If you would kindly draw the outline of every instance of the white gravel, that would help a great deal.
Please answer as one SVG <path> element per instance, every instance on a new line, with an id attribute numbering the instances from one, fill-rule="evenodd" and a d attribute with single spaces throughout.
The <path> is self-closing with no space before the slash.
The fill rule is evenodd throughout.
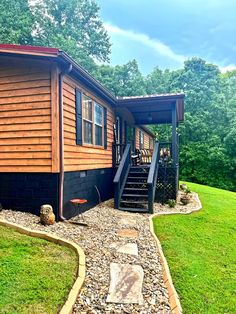
<path id="1" fill-rule="evenodd" d="M 130 313 L 134 314 L 137 313 L 143 314 L 152 313 L 171 313 L 169 304 L 168 293 L 163 281 L 162 270 L 155 242 L 149 230 L 149 215 L 145 214 L 129 213 L 113 209 L 113 201 L 109 200 L 89 210 L 83 216 L 89 227 L 75 225 L 77 224 L 58 222 L 51 226 L 42 226 L 39 222 L 39 217 L 31 214 L 9 210 L 3 210 L 0 214 L 0 219 L 4 219 L 37 230 L 45 231 L 73 241 L 77 243 L 83 248 L 86 258 L 86 277 L 84 285 L 75 305 L 74 309 L 74 313 L 103 313 L 107 314 Z M 110 304 L 106 303 L 106 299 L 108 292 L 110 279 L 109 274 L 111 262 L 122 263 L 128 263 L 142 266 L 144 270 L 143 294 L 144 302 L 142 305 L 132 304 Z M 137 243 L 139 253 L 138 257 L 121 253 L 117 253 L 115 248 L 110 247 L 113 242 L 129 243 L 128 242 Z M 193 194 L 192 199 L 192 203 L 186 206 L 177 205 L 174 209 L 170 209 L 168 205 L 163 206 L 159 204 L 155 204 L 155 213 L 162 212 L 184 212 L 193 210 L 197 203 Z M 127 238 L 119 237 L 116 233 L 122 228 L 135 229 L 139 232 L 138 238 Z"/>

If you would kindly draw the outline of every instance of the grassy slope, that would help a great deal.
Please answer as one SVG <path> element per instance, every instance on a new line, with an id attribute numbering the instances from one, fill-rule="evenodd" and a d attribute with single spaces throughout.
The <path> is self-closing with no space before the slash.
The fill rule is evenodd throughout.
<path id="1" fill-rule="evenodd" d="M 236 313 L 236 298 L 235 294 L 236 288 L 236 270 L 235 266 L 236 258 L 236 193 L 190 183 L 187 185 L 199 194 L 203 207 L 202 211 L 188 215 L 183 215 L 163 216 L 154 219 L 155 232 L 160 240 L 171 271 L 174 284 L 180 297 L 184 312 L 188 314 L 193 313 L 205 313 L 209 314 L 230 313 Z"/>
<path id="2" fill-rule="evenodd" d="M 41 239 L 32 238 L 14 231 L 11 229 L 0 226 L 0 313 L 56 313 L 65 300 L 75 279 L 77 264 L 75 253 L 69 249 L 49 242 Z"/>

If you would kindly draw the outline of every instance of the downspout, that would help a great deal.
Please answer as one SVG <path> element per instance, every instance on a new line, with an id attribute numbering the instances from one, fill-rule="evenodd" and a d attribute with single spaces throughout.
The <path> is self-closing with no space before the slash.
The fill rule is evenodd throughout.
<path id="1" fill-rule="evenodd" d="M 59 148 L 60 163 L 60 167 L 59 188 L 59 218 L 62 222 L 63 221 L 67 219 L 63 216 L 63 203 L 64 183 L 64 125 L 63 104 L 63 80 L 65 75 L 70 73 L 72 69 L 72 64 L 69 64 L 69 66 L 67 69 L 63 69 L 59 75 L 59 142 L 60 150 Z"/>

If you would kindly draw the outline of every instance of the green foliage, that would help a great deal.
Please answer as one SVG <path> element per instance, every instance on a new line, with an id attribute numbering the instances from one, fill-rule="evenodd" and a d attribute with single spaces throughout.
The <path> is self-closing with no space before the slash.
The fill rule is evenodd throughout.
<path id="1" fill-rule="evenodd" d="M 235 230 L 236 222 L 235 210 L 236 206 L 236 193 L 231 192 L 200 185 L 188 183 L 191 189 L 199 194 L 203 207 L 200 211 L 189 215 L 176 215 L 160 216 L 154 219 L 154 224 L 155 232 L 160 240 L 169 265 L 174 284 L 180 297 L 184 313 L 206 313 L 210 314 L 221 313 L 235 313 L 235 265 L 236 253 L 235 248 L 236 234 Z"/>
<path id="2" fill-rule="evenodd" d="M 25 45 L 33 43 L 32 32 L 34 21 L 34 17 L 29 7 L 27 0 L 1 0 L 0 3 L 0 42 L 3 43 L 16 44 L 20 44 Z"/>
<path id="3" fill-rule="evenodd" d="M 97 69 L 96 78 L 117 96 L 128 96 L 143 95 L 146 93 L 145 88 L 145 83 L 144 78 L 140 72 L 138 65 L 136 60 L 133 60 L 122 66 L 118 65 L 114 67 L 107 65 L 102 65 Z"/>
<path id="4" fill-rule="evenodd" d="M 71 288 L 75 279 L 77 268 L 77 259 L 75 253 L 68 248 L 57 245 L 44 240 L 30 237 L 19 233 L 9 228 L 0 226 L 0 296 L 0 313 L 56 313 L 65 302 Z"/>
<path id="5" fill-rule="evenodd" d="M 176 205 L 176 200 L 172 199 L 169 199 L 167 203 L 168 204 L 170 208 L 174 208 Z"/>
<path id="6" fill-rule="evenodd" d="M 183 69 L 175 70 L 162 70 L 157 67 L 146 77 L 141 74 L 136 60 L 130 61 L 126 64 L 113 67 L 109 65 L 98 66 L 95 61 L 109 61 L 110 44 L 108 35 L 99 16 L 99 8 L 94 0 L 39 0 L 33 1 L 21 0 L 17 1 L 9 0 L 1 0 L 0 5 L 0 42 L 8 43 L 29 44 L 56 47 L 64 50 L 108 88 L 115 96 L 129 96 L 183 91 L 186 95 L 185 102 L 185 123 L 177 127 L 180 135 L 180 174 L 183 179 L 236 191 L 236 70 L 221 74 L 218 67 L 198 58 L 193 58 L 186 61 Z M 159 141 L 170 141 L 170 126 L 159 125 L 151 127 Z"/>
<path id="7" fill-rule="evenodd" d="M 160 92 L 167 92 L 184 91 L 186 96 L 185 101 L 185 123 L 179 126 L 178 131 L 180 134 L 180 174 L 182 179 L 236 191 L 236 83 L 236 75 L 235 71 L 230 72 L 226 75 L 221 74 L 217 66 L 206 63 L 203 59 L 193 58 L 186 61 L 183 69 L 171 72 L 163 71 L 156 69 L 147 77 L 146 85 L 150 87 L 149 91 L 152 93 Z M 158 136 L 160 140 L 169 140 L 170 130 L 165 126 L 153 126 L 153 130 Z M 156 86 L 152 82 L 160 83 L 160 86 Z"/>
<path id="8" fill-rule="evenodd" d="M 81 64 L 86 67 L 86 63 L 94 58 L 100 61 L 107 61 L 110 53 L 110 46 L 108 34 L 104 28 L 101 20 L 99 17 L 99 8 L 95 1 L 91 0 L 39 0 L 32 8 L 36 21 L 37 25 L 35 37 L 35 42 L 44 46 L 52 46 L 59 47 L 67 52 Z"/>
<path id="9" fill-rule="evenodd" d="M 79 63 L 93 74 L 97 67 L 94 60 L 103 61 L 109 61 L 110 47 L 109 37 L 103 25 L 99 15 L 99 8 L 94 0 L 38 0 L 29 2 L 26 0 L 12 1 L 14 0 L 2 0 L 0 3 L 0 41 L 4 43 L 27 44 L 59 48 L 65 51 Z"/>
<path id="10" fill-rule="evenodd" d="M 187 187 L 184 191 L 185 194 L 187 195 L 191 193 L 191 189 Z"/>

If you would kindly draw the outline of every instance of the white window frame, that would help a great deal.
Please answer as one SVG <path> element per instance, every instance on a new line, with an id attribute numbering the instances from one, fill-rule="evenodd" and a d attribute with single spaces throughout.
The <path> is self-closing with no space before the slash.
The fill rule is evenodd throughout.
<path id="1" fill-rule="evenodd" d="M 84 93 L 82 93 L 82 142 L 83 146 L 90 146 L 99 147 L 103 148 L 104 146 L 104 106 L 97 102 L 92 98 L 88 95 Z M 85 118 L 84 115 L 84 99 L 85 97 L 90 99 L 92 103 L 92 119 L 91 121 Z M 92 143 L 88 143 L 85 141 L 84 126 L 84 121 L 88 122 L 92 124 Z M 95 122 L 95 107 L 96 105 L 100 106 L 102 109 L 102 124 L 100 125 L 96 123 Z M 101 127 L 102 129 L 102 144 L 100 145 L 96 145 L 95 142 L 96 141 L 95 134 L 95 127 L 96 125 Z"/>

